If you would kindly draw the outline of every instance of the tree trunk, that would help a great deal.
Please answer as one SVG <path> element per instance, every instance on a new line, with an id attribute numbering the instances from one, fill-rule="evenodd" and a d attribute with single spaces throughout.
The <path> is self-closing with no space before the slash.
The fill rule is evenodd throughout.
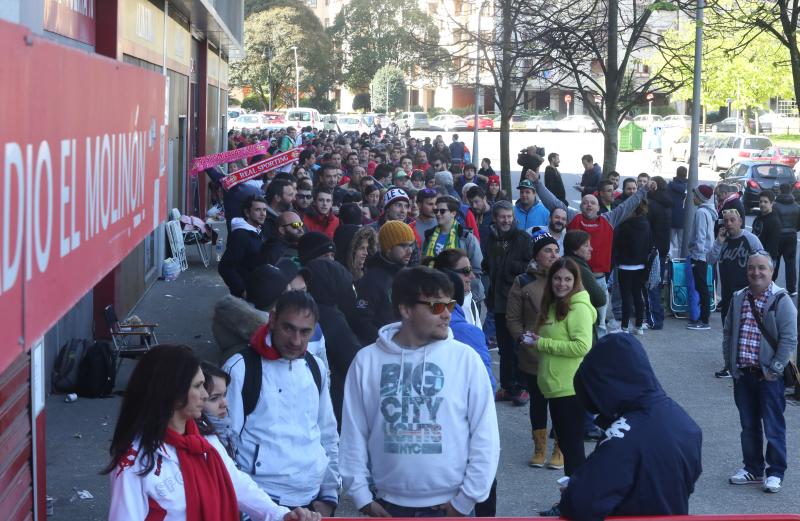
<path id="1" fill-rule="evenodd" d="M 605 121 L 604 151 L 603 168 L 603 174 L 606 178 L 610 172 L 616 170 L 616 164 L 619 150 L 618 145 L 618 122 L 616 112 L 618 111 L 614 110 L 615 114 L 614 117 Z"/>
<path id="2" fill-rule="evenodd" d="M 503 82 L 500 95 L 501 105 L 500 109 L 501 117 L 500 153 L 501 161 L 501 179 L 502 187 L 510 197 L 511 195 L 510 152 L 509 148 L 510 144 L 510 119 L 513 115 L 515 107 L 512 82 L 512 74 L 514 65 L 510 47 L 513 28 L 511 24 L 511 8 L 506 1 L 502 3 L 502 55 L 501 69 Z"/>
<path id="3" fill-rule="evenodd" d="M 618 0 L 609 0 L 608 8 L 607 58 L 605 80 L 606 99 L 604 125 L 604 146 L 603 173 L 604 177 L 616 169 L 618 150 L 618 121 L 619 111 L 618 107 L 621 84 L 621 76 L 618 63 Z"/>

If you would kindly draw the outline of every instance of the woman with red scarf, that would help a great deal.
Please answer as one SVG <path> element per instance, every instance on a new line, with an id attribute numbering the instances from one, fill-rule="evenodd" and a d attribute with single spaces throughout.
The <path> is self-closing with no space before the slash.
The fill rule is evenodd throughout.
<path id="1" fill-rule="evenodd" d="M 240 510 L 254 520 L 273 521 L 318 521 L 320 515 L 301 508 L 291 511 L 277 505 L 248 476 L 237 469 L 216 436 L 201 436 L 196 422 L 200 417 L 207 398 L 200 362 L 188 346 L 162 345 L 149 350 L 141 359 L 130 377 L 110 449 L 112 460 L 105 470 L 111 477 L 111 501 L 109 520 L 166 521 L 240 521 Z"/>

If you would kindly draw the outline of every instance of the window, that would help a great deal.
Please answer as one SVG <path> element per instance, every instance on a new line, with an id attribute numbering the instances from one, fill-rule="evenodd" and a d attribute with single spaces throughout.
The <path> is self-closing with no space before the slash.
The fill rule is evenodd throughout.
<path id="1" fill-rule="evenodd" d="M 766 138 L 746 138 L 744 141 L 744 149 L 764 149 L 771 146 L 771 141 Z"/>
<path id="2" fill-rule="evenodd" d="M 753 168 L 755 174 L 758 177 L 770 179 L 778 179 L 785 180 L 788 182 L 794 182 L 794 175 L 793 171 L 790 167 L 782 165 L 758 165 Z"/>
<path id="3" fill-rule="evenodd" d="M 317 0 L 308 0 L 308 4 L 311 9 L 312 7 L 312 9 L 317 7 Z"/>

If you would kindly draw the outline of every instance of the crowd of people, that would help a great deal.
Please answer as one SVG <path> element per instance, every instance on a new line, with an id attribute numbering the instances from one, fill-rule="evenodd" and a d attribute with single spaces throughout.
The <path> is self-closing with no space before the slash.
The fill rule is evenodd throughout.
<path id="1" fill-rule="evenodd" d="M 230 133 L 230 148 L 266 141 L 270 154 L 301 148 L 298 162 L 222 191 L 223 168 L 208 168 L 209 186 L 230 229 L 218 271 L 231 293 L 215 305 L 213 327 L 223 367 L 199 361 L 186 346 L 158 346 L 143 356 L 131 377 L 112 445 L 112 519 L 144 518 L 155 512 L 165 519 L 238 519 L 239 511 L 253 519 L 310 521 L 335 515 L 341 493 L 348 493 L 356 508 L 369 517 L 495 516 L 498 493 L 496 476 L 500 447 L 496 402 L 529 405 L 532 443 L 530 466 L 564 470 L 561 502 L 545 514 L 595 520 L 610 515 L 675 515 L 688 513 L 688 500 L 701 471 L 701 430 L 685 411 L 663 392 L 638 337 L 664 328 L 668 259 L 676 257 L 684 233 L 689 235 L 688 273 L 699 304 L 691 307 L 689 329 L 706 331 L 714 304 L 723 312 L 723 368 L 716 376 L 732 376 L 742 423 L 743 468 L 729 479 L 733 484 L 760 483 L 766 491 L 778 492 L 787 465 L 782 373 L 796 342 L 796 309 L 788 294 L 796 294 L 794 246 L 800 207 L 784 195 L 762 194 L 758 229 L 743 230 L 744 208 L 731 187 L 699 185 L 689 196 L 698 207 L 693 223 L 682 222 L 687 193 L 686 169 L 679 168 L 672 181 L 643 174 L 622 180 L 617 172 L 604 173 L 591 156 L 583 156 L 584 175 L 575 187 L 580 209 L 573 209 L 559 171 L 560 156 L 531 146 L 520 153 L 519 199 L 512 203 L 486 158 L 478 169 L 466 160 L 463 142 L 381 134 L 354 135 L 291 129 L 252 135 Z M 772 283 L 781 254 L 787 264 L 788 291 Z M 708 271 L 720 280 L 720 300 L 716 302 Z M 495 382 L 490 351 L 499 350 L 499 374 Z M 584 441 L 597 440 L 597 448 L 587 458 Z M 766 457 L 761 447 L 761 422 L 767 438 Z M 247 165 L 227 164 L 229 173 Z"/>

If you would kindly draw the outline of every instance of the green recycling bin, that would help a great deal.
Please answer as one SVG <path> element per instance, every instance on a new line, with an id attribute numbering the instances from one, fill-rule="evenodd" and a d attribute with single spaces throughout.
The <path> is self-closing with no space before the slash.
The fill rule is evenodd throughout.
<path id="1" fill-rule="evenodd" d="M 642 148 L 644 129 L 632 122 L 630 122 L 619 129 L 619 151 L 628 151 L 641 150 Z"/>

